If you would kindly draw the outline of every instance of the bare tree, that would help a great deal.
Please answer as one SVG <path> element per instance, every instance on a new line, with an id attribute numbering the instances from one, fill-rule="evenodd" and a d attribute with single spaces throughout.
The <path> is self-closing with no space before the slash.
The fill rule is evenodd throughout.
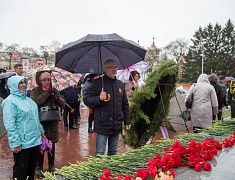
<path id="1" fill-rule="evenodd" d="M 55 40 L 53 41 L 48 45 L 49 51 L 50 52 L 49 55 L 50 63 L 53 63 L 54 65 L 55 61 L 55 53 L 61 49 L 63 45 L 62 44 L 61 42 Z"/>
<path id="2" fill-rule="evenodd" d="M 0 42 L 0 50 L 2 50 L 4 46 L 4 43 Z"/>
<path id="3" fill-rule="evenodd" d="M 60 48 L 61 50 L 62 44 L 62 43 L 58 41 L 54 40 L 48 45 L 48 47 L 50 51 L 50 53 L 54 54 L 58 51 L 59 51 Z"/>
<path id="4" fill-rule="evenodd" d="M 6 46 L 5 51 L 9 56 L 9 66 L 10 70 L 11 68 L 12 55 L 15 54 L 21 55 L 20 50 L 19 52 L 20 46 L 19 44 L 13 44 L 9 46 Z"/>
<path id="5" fill-rule="evenodd" d="M 189 49 L 189 42 L 187 40 L 180 38 L 173 41 L 168 44 L 168 45 L 163 48 L 163 52 L 164 52 L 168 59 L 173 59 L 177 62 L 179 62 L 180 58 L 182 54 L 187 54 L 187 53 Z"/>
<path id="6" fill-rule="evenodd" d="M 148 48 L 145 56 L 145 60 L 144 61 L 148 63 L 149 67 L 149 68 L 148 72 L 152 72 L 158 64 L 159 62 L 159 55 L 160 49 L 156 48 Z"/>
<path id="7" fill-rule="evenodd" d="M 37 56 L 37 51 L 35 49 L 27 47 L 23 47 L 22 50 L 22 55 L 25 56 L 29 57 L 30 56 Z"/>
<path id="8" fill-rule="evenodd" d="M 45 58 L 46 64 L 48 64 L 49 55 L 48 50 L 48 46 L 40 46 L 40 50 L 43 57 Z"/>

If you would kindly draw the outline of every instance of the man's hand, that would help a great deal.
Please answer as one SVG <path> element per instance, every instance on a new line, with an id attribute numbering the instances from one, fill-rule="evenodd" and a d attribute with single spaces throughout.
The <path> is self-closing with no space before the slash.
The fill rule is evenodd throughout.
<path id="1" fill-rule="evenodd" d="M 102 90 L 100 94 L 100 97 L 99 97 L 101 101 L 104 101 L 107 97 L 106 91 L 105 93 L 102 87 Z"/>

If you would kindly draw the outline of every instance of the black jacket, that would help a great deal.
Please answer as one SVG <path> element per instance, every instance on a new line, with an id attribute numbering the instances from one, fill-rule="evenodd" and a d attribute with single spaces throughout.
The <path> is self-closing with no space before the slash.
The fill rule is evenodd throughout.
<path id="1" fill-rule="evenodd" d="M 102 78 L 97 79 L 93 81 L 91 85 L 88 89 L 85 96 L 84 101 L 85 104 L 90 107 L 94 106 L 94 130 L 96 133 L 103 134 L 116 134 L 121 133 L 122 129 L 122 123 L 124 120 L 124 125 L 129 125 L 130 123 L 130 117 L 129 106 L 126 94 L 125 89 L 124 83 L 119 80 L 110 78 L 109 77 L 105 75 L 103 78 L 103 86 L 102 85 Z M 111 98 L 109 102 L 100 101 L 99 97 L 102 89 L 102 86 L 103 88 L 104 86 L 104 91 L 108 94 L 110 94 Z"/>
<path id="2" fill-rule="evenodd" d="M 80 91 L 79 93 L 77 87 L 69 86 L 71 87 L 66 88 L 64 92 L 64 98 L 67 104 L 68 103 L 73 103 L 77 102 L 78 98 L 78 94 L 80 94 Z"/>
<path id="3" fill-rule="evenodd" d="M 222 109 L 224 101 L 222 89 L 220 85 L 215 82 L 213 82 L 209 83 L 213 86 L 216 92 L 218 103 L 218 109 Z"/>

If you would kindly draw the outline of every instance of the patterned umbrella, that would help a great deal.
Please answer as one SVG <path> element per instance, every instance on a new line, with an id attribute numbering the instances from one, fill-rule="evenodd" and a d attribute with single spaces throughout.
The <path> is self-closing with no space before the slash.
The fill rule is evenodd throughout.
<path id="1" fill-rule="evenodd" d="M 145 62 L 143 61 L 141 61 L 131 66 L 127 67 L 127 68 L 122 70 L 118 70 L 117 75 L 116 74 L 117 79 L 118 79 L 125 83 L 129 81 L 130 73 L 132 71 L 136 71 L 141 75 L 142 75 L 149 69 L 149 65 Z"/>
<path id="2" fill-rule="evenodd" d="M 52 86 L 56 88 L 56 89 L 60 91 L 67 88 L 68 87 L 76 85 L 79 81 L 81 76 L 81 74 L 77 73 L 78 74 L 73 74 L 69 72 L 59 68 L 52 66 L 45 66 L 36 69 L 32 69 L 26 74 L 25 78 L 27 78 L 28 82 L 28 90 L 32 90 L 35 87 L 37 87 L 36 81 L 35 76 L 36 78 L 36 72 L 40 71 L 44 71 L 46 70 L 51 72 L 52 80 Z"/>

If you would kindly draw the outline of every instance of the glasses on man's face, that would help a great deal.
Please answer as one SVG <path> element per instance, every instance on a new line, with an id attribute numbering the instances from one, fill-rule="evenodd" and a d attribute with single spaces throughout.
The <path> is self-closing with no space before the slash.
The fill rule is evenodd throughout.
<path id="1" fill-rule="evenodd" d="M 118 66 L 107 66 L 104 68 L 114 69 L 118 69 Z"/>

